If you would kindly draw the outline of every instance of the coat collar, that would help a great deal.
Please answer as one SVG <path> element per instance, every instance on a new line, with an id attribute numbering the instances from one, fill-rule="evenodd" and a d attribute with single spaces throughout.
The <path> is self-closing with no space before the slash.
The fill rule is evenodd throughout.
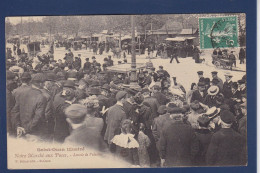
<path id="1" fill-rule="evenodd" d="M 116 103 L 116 104 L 122 107 L 123 107 L 123 103 L 119 102 Z"/>

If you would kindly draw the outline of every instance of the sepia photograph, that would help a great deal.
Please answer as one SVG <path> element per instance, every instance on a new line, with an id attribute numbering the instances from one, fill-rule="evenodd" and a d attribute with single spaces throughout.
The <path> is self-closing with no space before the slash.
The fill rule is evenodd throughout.
<path id="1" fill-rule="evenodd" d="M 247 133 L 247 84 L 246 13 L 219 13 L 201 14 L 105 15 L 43 16 L 18 16 L 5 18 L 6 84 L 7 169 L 37 169 L 139 168 L 248 166 Z"/>

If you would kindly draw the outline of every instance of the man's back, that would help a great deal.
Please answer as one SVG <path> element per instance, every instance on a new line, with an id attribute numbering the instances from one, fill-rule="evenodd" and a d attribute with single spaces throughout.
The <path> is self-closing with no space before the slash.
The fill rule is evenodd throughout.
<path id="1" fill-rule="evenodd" d="M 15 99 L 19 99 L 17 98 L 23 93 L 29 91 L 27 90 L 31 90 L 31 87 L 27 85 L 21 85 L 21 86 L 17 88 L 13 91 L 13 97 L 14 95 Z"/>
<path id="2" fill-rule="evenodd" d="M 240 134 L 239 134 L 232 129 L 230 128 L 222 128 L 217 132 L 213 135 L 208 149 L 206 157 L 206 160 L 209 165 L 221 165 L 219 166 L 226 165 L 241 165 L 244 156 L 242 154 L 246 147 L 245 146 L 243 139 Z"/>
<path id="3" fill-rule="evenodd" d="M 176 121 L 163 129 L 162 134 L 160 139 L 161 151 L 162 158 L 165 158 L 167 167 L 168 166 L 186 166 L 184 165 L 191 166 L 192 164 L 192 160 L 196 153 L 198 149 L 198 141 L 196 137 L 195 133 L 189 125 L 187 125 L 180 121 Z"/>
<path id="4" fill-rule="evenodd" d="M 86 127 L 88 126 L 85 124 L 76 129 L 72 130 L 71 134 L 67 137 L 65 139 L 64 143 L 68 144 L 72 144 L 80 146 L 84 146 L 88 148 L 98 150 L 96 151 L 102 152 L 107 150 L 107 147 L 105 143 L 100 134 L 97 134 L 97 131 L 94 129 L 90 127 Z"/>
<path id="5" fill-rule="evenodd" d="M 166 105 L 169 100 L 168 100 L 164 94 L 160 92 L 156 92 L 155 94 L 154 92 L 154 97 L 156 98 L 160 105 Z"/>
<path id="6" fill-rule="evenodd" d="M 160 105 L 156 98 L 152 97 L 146 97 L 144 100 L 143 104 L 151 108 L 152 113 L 152 117 L 154 118 L 157 117 L 158 113 L 157 111 Z"/>
<path id="7" fill-rule="evenodd" d="M 23 92 L 19 94 L 19 97 L 17 97 L 16 104 L 13 110 L 13 111 L 15 118 L 16 123 L 15 121 L 16 126 L 20 126 L 24 128 L 25 128 L 26 132 L 29 133 L 44 133 L 43 129 L 40 129 L 44 126 L 45 120 L 45 110 L 47 102 L 41 91 L 39 89 L 35 89 L 30 87 L 31 88 L 25 88 L 27 89 Z"/>
<path id="8" fill-rule="evenodd" d="M 104 139 L 108 141 L 109 144 L 110 142 L 110 140 L 116 135 L 120 133 L 120 127 L 121 123 L 125 118 L 126 120 L 126 114 L 122 106 L 121 106 L 117 104 L 109 108 L 106 120 L 107 126 L 107 128 L 105 134 Z"/>

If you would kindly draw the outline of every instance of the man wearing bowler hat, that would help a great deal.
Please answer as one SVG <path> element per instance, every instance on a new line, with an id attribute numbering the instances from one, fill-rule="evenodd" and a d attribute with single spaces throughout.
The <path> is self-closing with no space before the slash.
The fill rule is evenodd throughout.
<path id="1" fill-rule="evenodd" d="M 211 140 L 212 135 L 213 133 L 211 132 L 209 127 L 210 119 L 207 115 L 203 114 L 202 116 L 199 116 L 197 122 L 198 122 L 199 128 L 195 130 L 195 132 L 200 144 L 199 147 L 199 151 L 196 156 L 195 163 L 196 161 L 196 165 L 201 166 L 206 166 L 206 153 Z"/>
<path id="2" fill-rule="evenodd" d="M 211 141 L 207 151 L 206 157 L 206 161 L 208 165 L 217 166 L 222 166 L 226 165 L 233 166 L 241 166 L 246 164 L 243 159 L 244 155 L 244 151 L 246 148 L 245 143 L 241 135 L 235 131 L 231 128 L 232 124 L 235 120 L 234 114 L 227 110 L 221 111 L 220 118 L 221 129 L 212 135 Z"/>
<path id="3" fill-rule="evenodd" d="M 175 107 L 171 107 L 170 112 L 170 118 L 173 122 L 168 124 L 170 125 L 164 127 L 161 134 L 159 142 L 160 142 L 160 150 L 161 162 L 161 166 L 171 167 L 172 166 L 189 166 L 193 165 L 195 155 L 197 154 L 199 145 L 198 140 L 193 129 L 188 125 L 183 122 L 183 109 L 180 108 L 176 106 Z"/>

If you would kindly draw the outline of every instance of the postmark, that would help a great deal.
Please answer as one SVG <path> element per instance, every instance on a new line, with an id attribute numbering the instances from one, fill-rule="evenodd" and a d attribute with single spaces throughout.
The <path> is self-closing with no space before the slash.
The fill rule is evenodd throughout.
<path id="1" fill-rule="evenodd" d="M 226 16 L 224 17 L 217 17 L 199 18 L 199 23 L 200 43 L 200 48 L 203 49 L 222 48 L 237 47 L 239 46 L 238 31 L 238 27 L 237 16 Z"/>

